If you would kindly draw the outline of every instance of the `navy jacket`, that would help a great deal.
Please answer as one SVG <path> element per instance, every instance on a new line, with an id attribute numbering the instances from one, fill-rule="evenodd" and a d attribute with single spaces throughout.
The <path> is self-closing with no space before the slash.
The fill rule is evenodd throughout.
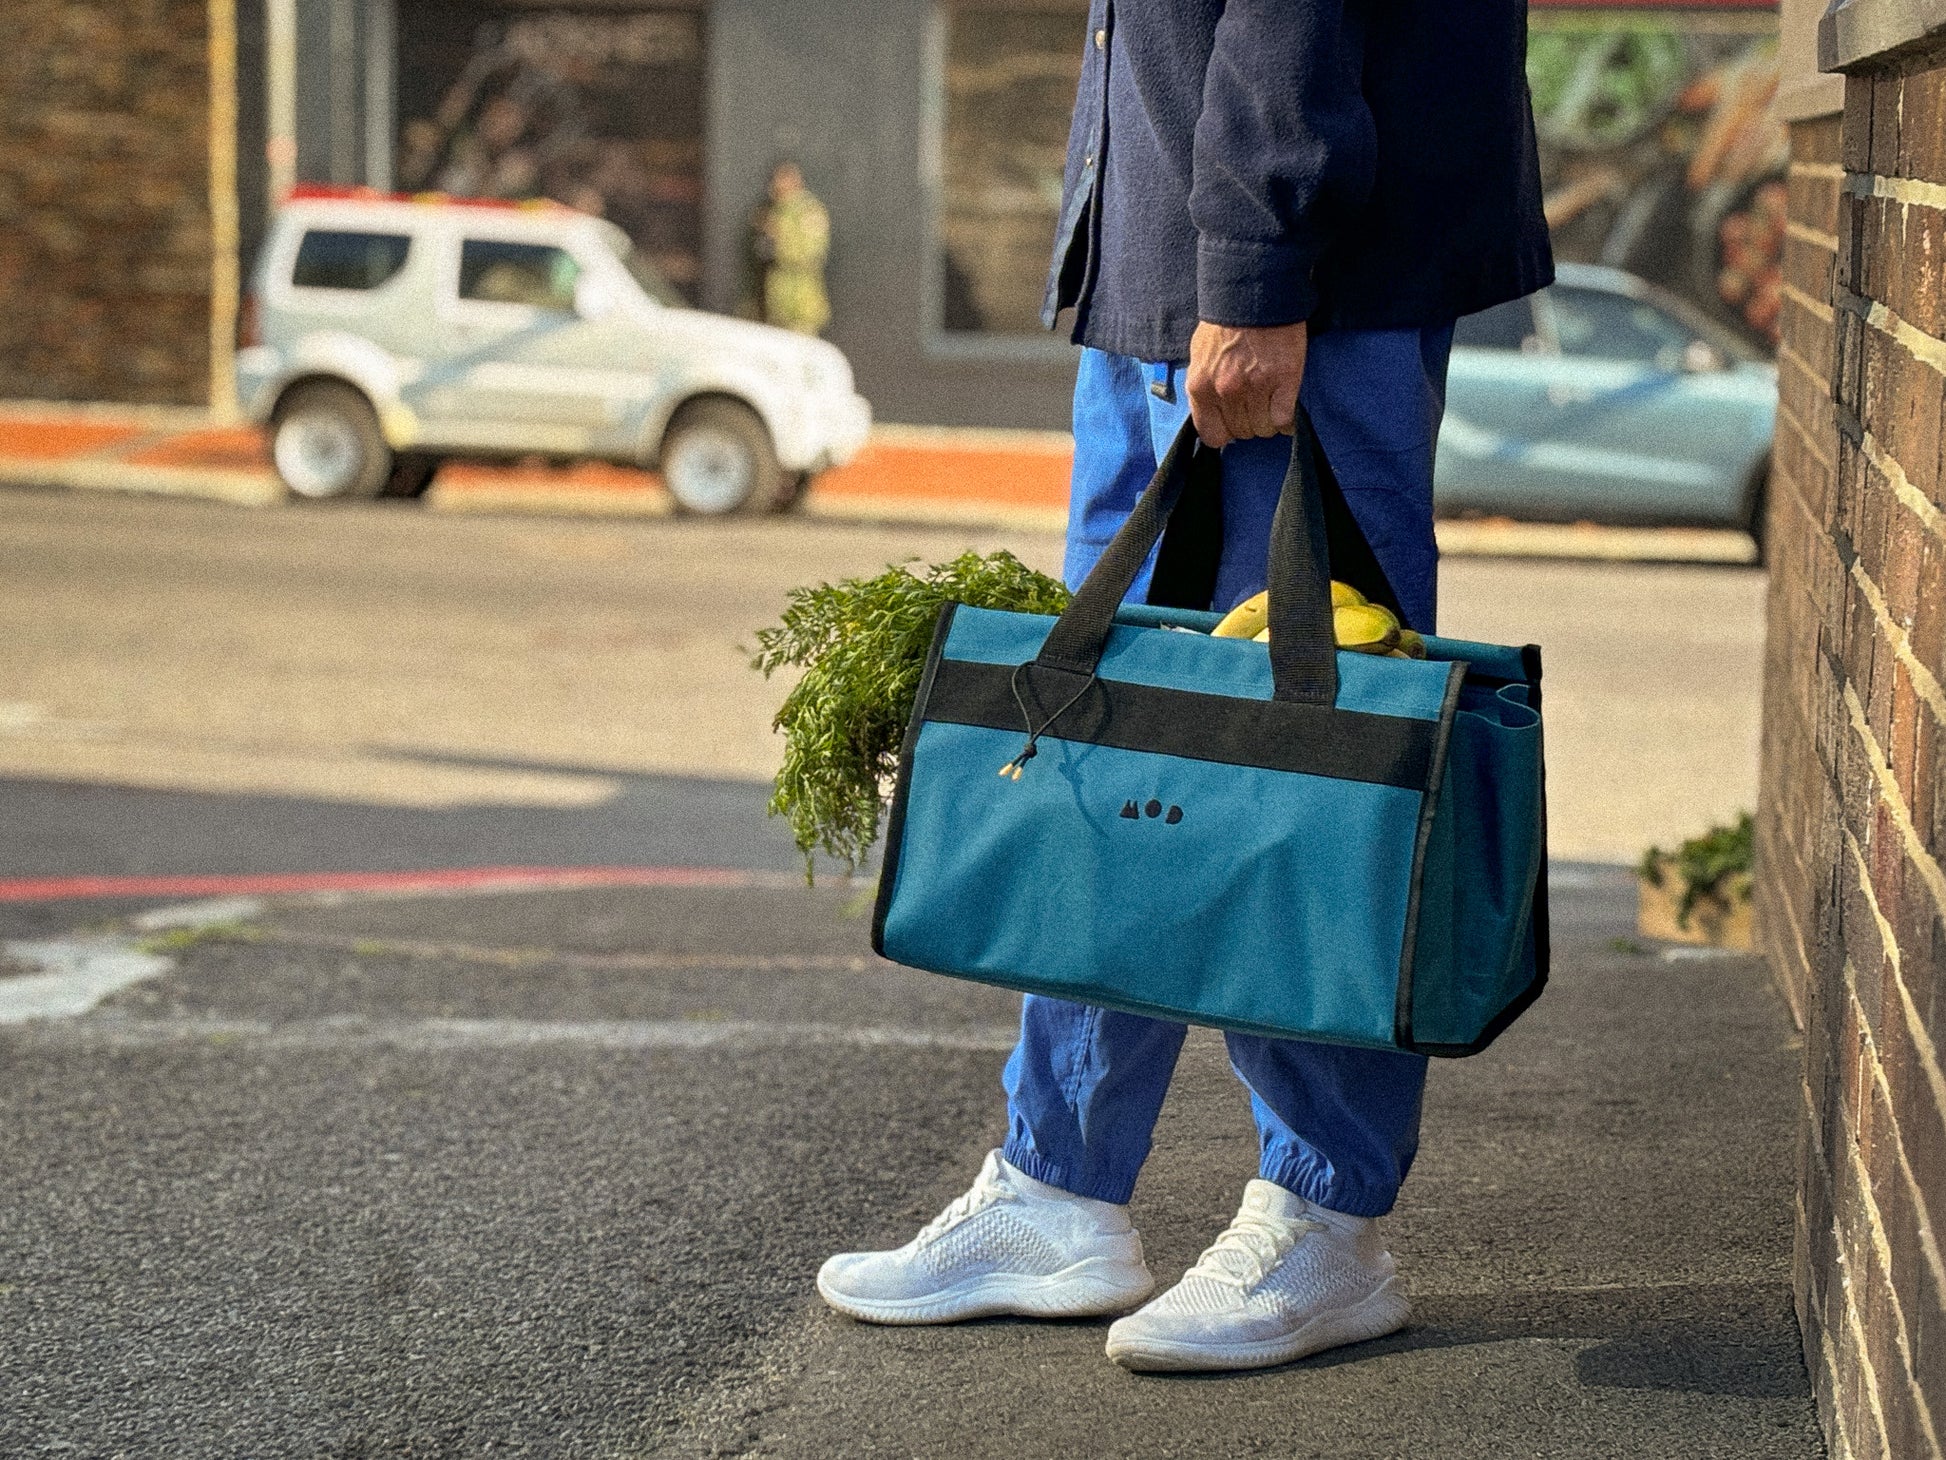
<path id="1" fill-rule="evenodd" d="M 1315 329 L 1436 325 L 1540 288 L 1553 278 L 1531 109 L 1525 82 L 1526 0 L 1091 0 L 1089 34 L 1067 157 L 1063 208 L 1043 317 L 1050 329 L 1060 308 L 1074 306 L 1077 342 L 1149 361 L 1185 359 L 1197 319 L 1231 325 L 1278 325 L 1308 318 Z"/>

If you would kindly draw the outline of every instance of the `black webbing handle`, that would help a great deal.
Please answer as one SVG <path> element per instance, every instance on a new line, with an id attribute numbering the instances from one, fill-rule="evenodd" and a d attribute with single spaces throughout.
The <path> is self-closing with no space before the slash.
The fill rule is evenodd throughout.
<path id="1" fill-rule="evenodd" d="M 1276 699 L 1326 705 L 1334 704 L 1337 690 L 1336 647 L 1332 624 L 1329 560 L 1316 437 L 1307 414 L 1300 408 L 1295 419 L 1291 459 L 1273 519 L 1268 563 L 1270 652 Z M 1201 445 L 1191 421 L 1185 422 L 1149 485 L 1050 633 L 1035 662 L 1045 668 L 1092 676 L 1096 670 L 1115 616 L 1152 548 L 1156 547 L 1187 487 L 1214 488 L 1221 478 L 1221 455 Z"/>

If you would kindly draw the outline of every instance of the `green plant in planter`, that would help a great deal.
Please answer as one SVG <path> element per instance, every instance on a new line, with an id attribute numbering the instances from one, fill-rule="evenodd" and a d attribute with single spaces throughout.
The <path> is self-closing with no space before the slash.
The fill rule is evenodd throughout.
<path id="1" fill-rule="evenodd" d="M 1730 903 L 1732 879 L 1751 871 L 1753 859 L 1753 825 L 1751 815 L 1745 811 L 1730 825 L 1719 825 L 1683 843 L 1673 855 L 1653 846 L 1645 853 L 1637 874 L 1652 886 L 1664 888 L 1666 876 L 1672 873 L 1680 880 L 1681 895 L 1677 910 L 1677 926 L 1687 929 L 1689 916 L 1699 902 L 1711 896 Z"/>
<path id="2" fill-rule="evenodd" d="M 788 665 L 806 670 L 774 718 L 785 739 L 785 753 L 768 810 L 789 820 L 810 880 L 818 849 L 856 870 L 878 835 L 883 805 L 940 609 L 948 601 L 983 608 L 1058 615 L 1070 598 L 1061 582 L 1032 569 L 1004 550 L 983 556 L 970 551 L 950 562 L 917 569 L 894 564 L 875 577 L 794 589 L 780 624 L 758 631 L 753 666 L 768 676 Z"/>

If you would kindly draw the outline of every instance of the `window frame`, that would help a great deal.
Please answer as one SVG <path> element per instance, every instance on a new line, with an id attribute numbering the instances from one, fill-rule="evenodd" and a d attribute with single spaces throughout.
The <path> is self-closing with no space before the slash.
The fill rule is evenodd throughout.
<path id="1" fill-rule="evenodd" d="M 922 204 L 922 255 L 920 337 L 922 354 L 931 361 L 1072 366 L 1080 348 L 1060 329 L 1023 334 L 947 330 L 943 324 L 945 302 L 944 219 L 946 204 L 946 68 L 953 13 L 986 9 L 1028 8 L 1066 11 L 1066 5 L 1008 5 L 1002 0 L 990 4 L 970 3 L 966 0 L 933 0 L 926 14 L 921 68 L 919 173 Z M 1085 30 L 1086 8 L 1077 8 L 1075 12 Z M 1051 262 L 1055 240 L 1051 232 L 1046 242 Z"/>

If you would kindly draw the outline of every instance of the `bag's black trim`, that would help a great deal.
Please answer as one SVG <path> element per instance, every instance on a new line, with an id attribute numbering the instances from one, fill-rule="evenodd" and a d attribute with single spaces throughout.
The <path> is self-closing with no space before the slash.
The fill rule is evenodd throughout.
<path id="1" fill-rule="evenodd" d="M 1375 1039 L 1363 1039 L 1348 1035 L 1321 1036 L 1317 1031 L 1247 1020 L 1221 1019 L 1197 1012 L 1187 1012 L 1177 1007 L 1130 998 L 1120 991 L 1108 986 L 1042 979 L 996 971 L 965 972 L 946 968 L 927 968 L 922 971 L 987 986 L 1052 997 L 1092 1007 L 1115 1010 L 1176 1023 L 1278 1039 L 1391 1052 L 1399 1052 L 1389 1043 Z"/>
<path id="2" fill-rule="evenodd" d="M 1468 1043 L 1456 1044 L 1426 1042 L 1415 1044 L 1410 1052 L 1441 1058 L 1465 1058 L 1484 1051 L 1541 996 L 1547 980 L 1543 971 L 1519 994 L 1506 1005 L 1490 1020 L 1476 1039 Z"/>
<path id="3" fill-rule="evenodd" d="M 1425 789 L 1442 736 L 1442 723 L 1279 700 L 1258 700 L 1097 678 L 1078 695 L 1084 676 L 1031 663 L 1021 667 L 1021 687 L 1043 713 L 1073 699 L 1072 707 L 1050 719 L 1040 733 L 1045 738 L 1418 790 Z M 1022 711 L 1013 694 L 1016 666 L 947 659 L 938 662 L 922 707 L 925 720 L 1015 731 L 1021 728 Z"/>
<path id="4" fill-rule="evenodd" d="M 1548 879 L 1546 777 L 1544 734 L 1543 728 L 1543 752 L 1540 769 L 1541 821 L 1540 835 L 1543 852 L 1536 880 L 1532 911 L 1538 984 L 1544 984 L 1551 967 L 1551 941 Z M 1542 652 L 1539 645 L 1530 644 L 1522 647 L 1521 656 L 1531 690 L 1529 704 L 1539 718 L 1542 712 Z"/>
<path id="5" fill-rule="evenodd" d="M 1412 1006 L 1417 937 L 1425 861 L 1442 788 L 1451 729 L 1455 721 L 1460 693 L 1467 676 L 1467 663 L 1457 661 L 1452 664 L 1438 722 L 1440 730 L 1425 791 L 1421 801 L 1408 892 L 1395 1007 L 1395 1040 L 1401 1049 L 1415 1050 L 1412 1031 Z"/>
<path id="6" fill-rule="evenodd" d="M 1529 916 L 1534 949 L 1534 978 L 1486 1024 L 1474 1040 L 1464 1043 L 1412 1042 L 1411 1038 L 1409 973 L 1401 979 L 1399 1017 L 1395 1033 L 1401 1047 L 1424 1055 L 1449 1058 L 1467 1057 L 1483 1051 L 1541 996 L 1547 986 L 1551 960 L 1548 896 L 1549 864 L 1547 846 L 1546 777 L 1544 749 L 1540 772 L 1540 849 L 1529 906 Z M 1542 706 L 1540 646 L 1529 644 L 1519 651 L 1526 678 L 1523 682 L 1485 675 L 1470 676 L 1474 682 L 1498 686 L 1522 682 L 1529 688 L 1528 705 L 1540 717 Z M 1416 901 L 1420 886 L 1416 868 L 1411 897 Z"/>
<path id="7" fill-rule="evenodd" d="M 926 708 L 942 658 L 943 651 L 958 604 L 949 602 L 941 606 L 900 751 L 893 801 L 890 807 L 871 934 L 873 952 L 884 955 L 884 929 L 896 883 L 913 758 L 919 734 L 924 722 Z"/>

